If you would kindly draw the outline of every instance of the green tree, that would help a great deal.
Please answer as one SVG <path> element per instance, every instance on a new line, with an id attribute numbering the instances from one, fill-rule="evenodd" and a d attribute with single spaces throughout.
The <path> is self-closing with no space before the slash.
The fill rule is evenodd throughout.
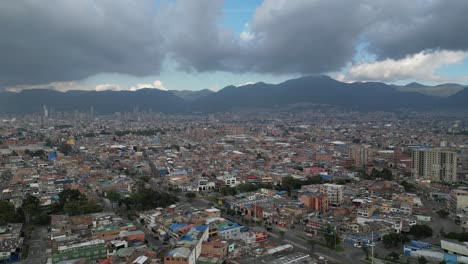
<path id="1" fill-rule="evenodd" d="M 179 201 L 177 197 L 171 194 L 164 192 L 160 192 L 150 189 L 142 187 L 139 187 L 138 191 L 131 194 L 129 201 L 125 201 L 126 207 L 133 207 L 139 210 L 147 210 L 158 207 L 166 207 Z"/>
<path id="2" fill-rule="evenodd" d="M 395 233 L 391 233 L 383 236 L 382 239 L 385 246 L 386 247 L 388 248 L 395 247 L 399 246 L 400 243 L 403 243 L 408 241 L 408 237 L 404 235 Z"/>
<path id="3" fill-rule="evenodd" d="M 442 235 L 446 238 L 457 240 L 461 242 L 468 242 L 468 232 L 457 233 L 453 232 L 448 232 L 450 233 L 444 234 Z"/>
<path id="4" fill-rule="evenodd" d="M 38 198 L 29 194 L 27 194 L 25 198 L 23 200 L 22 205 L 21 207 L 24 214 L 26 224 L 32 224 L 35 217 L 41 213 L 40 204 Z"/>
<path id="5" fill-rule="evenodd" d="M 80 215 L 82 212 L 81 207 L 81 203 L 78 201 L 70 201 L 72 202 L 67 202 L 64 206 L 63 211 L 67 214 L 72 216 L 76 215 Z"/>
<path id="6" fill-rule="evenodd" d="M 106 198 L 110 200 L 112 202 L 119 202 L 121 199 L 121 195 L 118 193 L 114 191 L 111 191 L 106 194 Z"/>
<path id="7" fill-rule="evenodd" d="M 63 143 L 58 146 L 58 150 L 66 156 L 70 155 L 72 153 L 73 149 L 71 145 L 64 143 Z"/>
<path id="8" fill-rule="evenodd" d="M 65 204 L 64 208 L 64 212 L 68 214 L 69 215 L 78 215 L 94 213 L 101 211 L 101 207 L 94 201 L 73 201 Z"/>
<path id="9" fill-rule="evenodd" d="M 433 232 L 432 228 L 429 226 L 424 224 L 422 225 L 416 224 L 418 225 L 415 225 L 411 226 L 409 233 L 409 234 L 414 236 L 417 239 L 425 238 L 430 237 L 432 236 Z"/>
<path id="10" fill-rule="evenodd" d="M 77 215 L 93 213 L 99 212 L 103 209 L 94 201 L 90 200 L 83 194 L 79 190 L 71 189 L 67 189 L 59 193 L 59 202 L 54 205 L 54 213 L 65 213 L 71 215 Z"/>
<path id="11" fill-rule="evenodd" d="M 87 200 L 86 196 L 79 191 L 80 190 L 72 189 L 66 189 L 59 193 L 59 202 L 63 207 L 66 203 L 73 202 L 80 202 L 85 201 Z"/>
<path id="12" fill-rule="evenodd" d="M 327 225 L 322 228 L 322 233 L 327 247 L 331 249 L 336 249 L 336 246 L 340 244 L 340 238 L 336 231 L 336 229 L 334 226 L 330 225 Z"/>
<path id="13" fill-rule="evenodd" d="M 385 180 L 389 180 L 389 181 L 393 180 L 393 175 L 391 171 L 387 168 L 385 168 L 381 171 L 379 171 L 375 168 L 373 168 L 371 172 L 370 177 L 372 179 L 380 178 Z"/>
<path id="14" fill-rule="evenodd" d="M 404 187 L 406 192 L 414 192 L 416 189 L 416 187 L 412 184 L 404 180 L 399 184 L 402 185 Z"/>
<path id="15" fill-rule="evenodd" d="M 19 223 L 23 221 L 21 214 L 18 213 L 13 204 L 7 201 L 0 200 L 0 226 L 7 223 Z"/>
<path id="16" fill-rule="evenodd" d="M 21 206 L 21 211 L 23 212 L 26 225 L 27 224 L 46 225 L 50 223 L 50 218 L 45 212 L 41 210 L 40 204 L 38 198 L 29 194 L 23 199 L 23 203 Z"/>

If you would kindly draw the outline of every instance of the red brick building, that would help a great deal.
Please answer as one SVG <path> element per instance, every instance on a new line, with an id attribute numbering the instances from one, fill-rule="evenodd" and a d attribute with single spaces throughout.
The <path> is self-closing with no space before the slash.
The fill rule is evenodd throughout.
<path id="1" fill-rule="evenodd" d="M 327 212 L 329 209 L 329 198 L 325 194 L 315 193 L 307 193 L 305 194 L 300 196 L 300 200 L 305 206 L 322 213 Z"/>

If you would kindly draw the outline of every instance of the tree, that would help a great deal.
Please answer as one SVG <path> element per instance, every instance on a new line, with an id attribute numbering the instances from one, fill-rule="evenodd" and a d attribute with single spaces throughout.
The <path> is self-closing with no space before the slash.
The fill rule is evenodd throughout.
<path id="1" fill-rule="evenodd" d="M 404 187 L 406 192 L 414 192 L 416 189 L 416 187 L 412 184 L 404 180 L 399 184 L 402 185 Z"/>
<path id="2" fill-rule="evenodd" d="M 392 247 L 396 247 L 401 243 L 407 242 L 408 241 L 408 237 L 407 236 L 395 233 L 391 233 L 383 236 L 382 239 L 385 246 L 385 247 L 389 248 Z"/>
<path id="3" fill-rule="evenodd" d="M 73 201 L 65 204 L 64 208 L 64 212 L 70 215 L 77 215 L 95 213 L 101 211 L 101 207 L 94 201 Z"/>
<path id="4" fill-rule="evenodd" d="M 121 199 L 121 195 L 118 193 L 114 191 L 111 191 L 106 194 L 106 198 L 110 200 L 112 202 L 119 202 Z"/>
<path id="5" fill-rule="evenodd" d="M 27 225 L 32 223 L 34 219 L 34 216 L 38 215 L 40 212 L 40 204 L 38 198 L 29 194 L 27 194 L 25 198 L 24 197 L 22 205 L 21 207 L 25 217 L 25 222 Z"/>
<path id="6" fill-rule="evenodd" d="M 409 233 L 409 234 L 414 236 L 417 239 L 431 237 L 433 233 L 432 228 L 429 226 L 424 224 L 422 225 L 416 224 L 418 225 L 415 225 L 411 226 Z"/>
<path id="7" fill-rule="evenodd" d="M 18 213 L 13 204 L 7 201 L 0 201 L 0 226 L 7 223 L 19 223 L 23 221 L 21 214 Z"/>
<path id="8" fill-rule="evenodd" d="M 86 196 L 79 191 L 80 190 L 72 189 L 66 189 L 60 193 L 59 194 L 59 201 L 60 205 L 64 206 L 66 203 L 73 202 L 78 202 L 87 200 Z"/>
<path id="9" fill-rule="evenodd" d="M 385 168 L 381 171 L 379 171 L 375 168 L 373 168 L 371 172 L 370 177 L 371 179 L 380 178 L 381 178 L 385 180 L 389 180 L 389 181 L 393 180 L 393 175 L 391 171 L 387 168 Z"/>
<path id="10" fill-rule="evenodd" d="M 468 232 L 457 233 L 453 232 L 449 232 L 448 234 L 444 234 L 442 235 L 446 238 L 457 240 L 461 242 L 468 242 Z"/>
<path id="11" fill-rule="evenodd" d="M 68 156 L 73 150 L 72 146 L 68 144 L 64 143 L 62 143 L 62 144 L 58 146 L 58 150 L 66 156 Z"/>
<path id="12" fill-rule="evenodd" d="M 332 249 L 336 249 L 336 246 L 340 244 L 340 239 L 336 231 L 336 228 L 331 225 L 327 225 L 322 229 L 322 233 L 324 237 L 325 243 L 326 241 L 326 246 Z"/>
<path id="13" fill-rule="evenodd" d="M 427 264 L 428 262 L 428 261 L 425 257 L 421 256 L 417 258 L 417 260 L 419 264 Z"/>
<path id="14" fill-rule="evenodd" d="M 71 189 L 67 189 L 59 193 L 59 201 L 54 207 L 54 213 L 66 213 L 70 215 L 76 215 L 94 213 L 99 212 L 103 209 L 94 201 L 90 200 L 83 194 L 79 190 Z"/>
<path id="15" fill-rule="evenodd" d="M 196 193 L 192 192 L 189 192 L 185 194 L 185 196 L 190 202 L 194 200 L 196 197 Z"/>
<path id="16" fill-rule="evenodd" d="M 148 210 L 153 208 L 162 207 L 166 207 L 179 201 L 177 197 L 171 194 L 164 192 L 160 192 L 140 186 L 137 191 L 131 194 L 128 200 L 124 199 L 123 202 L 128 208 L 133 207 L 139 210 Z"/>

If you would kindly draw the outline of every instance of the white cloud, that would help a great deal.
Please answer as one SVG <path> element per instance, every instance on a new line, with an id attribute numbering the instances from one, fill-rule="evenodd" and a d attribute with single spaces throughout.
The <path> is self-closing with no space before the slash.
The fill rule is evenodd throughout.
<path id="1" fill-rule="evenodd" d="M 120 90 L 120 85 L 116 84 L 100 84 L 102 85 L 97 85 L 95 88 L 96 91 L 100 91 L 113 90 Z"/>
<path id="2" fill-rule="evenodd" d="M 250 27 L 248 23 L 247 22 L 244 26 L 244 30 L 241 32 L 239 36 L 241 40 L 248 41 L 249 41 L 255 38 L 255 34 L 251 32 Z"/>
<path id="3" fill-rule="evenodd" d="M 5 90 L 12 92 L 19 92 L 23 90 L 38 89 L 51 89 L 59 91 L 80 90 L 88 90 L 91 88 L 86 85 L 80 84 L 78 82 L 74 81 L 68 81 L 64 82 L 53 82 L 45 84 L 25 85 L 20 85 L 8 87 Z"/>
<path id="4" fill-rule="evenodd" d="M 255 82 L 248 82 L 241 84 L 237 85 L 237 87 L 245 86 L 248 85 L 255 84 Z"/>
<path id="5" fill-rule="evenodd" d="M 343 73 L 335 76 L 338 80 L 345 81 L 383 81 L 392 82 L 400 80 L 412 80 L 438 82 L 453 81 L 459 81 L 468 79 L 468 76 L 449 78 L 437 74 L 436 71 L 444 66 L 456 64 L 463 62 L 468 56 L 468 52 L 464 51 L 453 51 L 445 50 L 427 51 L 428 50 L 411 55 L 409 55 L 399 60 L 389 59 L 373 62 L 366 62 L 353 65 Z"/>
<path id="6" fill-rule="evenodd" d="M 160 80 L 156 80 L 151 84 L 137 84 L 129 89 L 131 90 L 129 91 L 134 91 L 145 88 L 151 88 L 158 89 L 163 91 L 167 91 L 169 90 L 165 88 L 163 84 Z"/>
<path id="7" fill-rule="evenodd" d="M 152 83 L 139 83 L 134 86 L 130 87 L 122 87 L 121 85 L 117 84 L 108 83 L 95 85 L 85 84 L 81 84 L 75 81 L 65 82 L 52 82 L 47 84 L 29 85 L 20 85 L 8 87 L 7 86 L 6 90 L 12 92 L 19 92 L 23 90 L 36 89 L 51 89 L 64 92 L 71 90 L 89 90 L 102 91 L 109 90 L 118 91 L 127 90 L 134 91 L 145 88 L 150 88 L 162 90 L 167 91 L 163 84 L 160 80 L 156 80 Z"/>

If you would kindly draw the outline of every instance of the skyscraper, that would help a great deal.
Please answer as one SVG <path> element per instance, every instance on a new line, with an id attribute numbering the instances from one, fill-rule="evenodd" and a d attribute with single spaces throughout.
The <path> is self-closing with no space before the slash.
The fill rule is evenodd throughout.
<path id="1" fill-rule="evenodd" d="M 436 149 L 418 149 L 412 151 L 412 175 L 414 179 L 430 180 L 436 182 L 455 182 L 457 179 L 457 153 L 453 152 Z"/>

